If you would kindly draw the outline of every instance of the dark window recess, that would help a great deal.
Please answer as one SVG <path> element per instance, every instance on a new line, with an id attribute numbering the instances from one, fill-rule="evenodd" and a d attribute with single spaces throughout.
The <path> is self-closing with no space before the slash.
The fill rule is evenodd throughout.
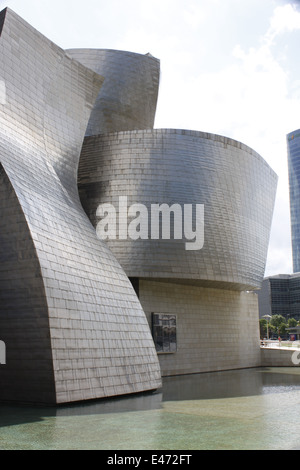
<path id="1" fill-rule="evenodd" d="M 137 277 L 130 277 L 129 279 L 134 289 L 137 296 L 139 297 L 139 278 Z"/>
<path id="2" fill-rule="evenodd" d="M 177 329 L 176 320 L 176 315 L 172 314 L 166 314 L 152 313 L 152 328 L 153 338 L 155 345 L 157 353 L 175 353 L 177 349 L 177 340 L 176 327 Z"/>

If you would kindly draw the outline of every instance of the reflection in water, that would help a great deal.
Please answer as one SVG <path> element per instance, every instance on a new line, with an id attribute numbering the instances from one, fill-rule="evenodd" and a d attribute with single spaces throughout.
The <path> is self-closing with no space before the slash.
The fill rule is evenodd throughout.
<path id="1" fill-rule="evenodd" d="M 291 368 L 260 368 L 258 369 L 249 369 L 226 371 L 164 378 L 163 387 L 163 400 L 168 401 L 208 399 L 229 398 L 256 395 L 261 395 L 265 393 L 277 393 L 296 389 L 300 389 L 300 370 Z"/>
<path id="2" fill-rule="evenodd" d="M 89 403 L 85 403 L 65 406 L 56 409 L 56 416 L 69 416 L 74 415 L 78 416 L 83 415 L 94 415 L 116 413 L 120 413 L 150 410 L 160 409 L 162 401 L 162 392 L 157 392 L 151 393 L 140 394 L 136 396 L 111 399 L 100 401 L 94 401 Z"/>
<path id="3" fill-rule="evenodd" d="M 101 400 L 54 407 L 40 407 L 0 405 L 0 449 L 155 449 L 241 449 L 300 448 L 300 425 L 297 418 L 300 412 L 300 368 L 257 368 L 164 378 L 162 391 L 118 398 Z"/>
<path id="4" fill-rule="evenodd" d="M 63 405 L 55 407 L 48 407 L 36 406 L 38 407 L 24 406 L 0 405 L 0 427 L 7 426 L 29 422 L 42 421 L 43 418 L 91 415 L 102 415 L 116 413 L 122 413 L 149 410 L 160 409 L 162 401 L 162 391 L 158 391 L 149 393 L 99 400 L 94 400 L 85 402 Z"/>

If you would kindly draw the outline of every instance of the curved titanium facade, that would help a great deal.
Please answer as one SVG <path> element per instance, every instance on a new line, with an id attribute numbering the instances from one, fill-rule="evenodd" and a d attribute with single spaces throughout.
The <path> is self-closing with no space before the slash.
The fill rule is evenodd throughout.
<path id="1" fill-rule="evenodd" d="M 1 212 L 0 251 L 0 323 L 1 339 L 6 344 L 7 364 L 0 369 L 0 399 L 47 403 L 59 403 L 131 393 L 154 389 L 161 385 L 159 364 L 147 321 L 139 301 L 125 273 L 107 246 L 99 240 L 79 201 L 77 185 L 77 171 L 80 152 L 90 114 L 103 82 L 103 78 L 73 59 L 7 8 L 0 15 L 1 34 L 0 43 L 1 80 L 5 83 L 6 95 L 0 106 L 0 208 Z"/>
<path id="2" fill-rule="evenodd" d="M 153 128 L 158 94 L 160 67 L 160 61 L 148 54 L 144 55 L 122 51 L 94 49 L 71 49 L 66 52 L 87 67 L 104 76 L 105 80 L 95 103 L 87 129 L 87 135 L 95 135 L 108 132 Z"/>
<path id="3" fill-rule="evenodd" d="M 82 49 L 63 51 L 7 8 L 0 15 L 0 338 L 5 343 L 7 363 L 0 367 L 0 399 L 54 404 L 147 391 L 161 387 L 161 376 L 245 367 L 260 366 L 257 299 L 254 293 L 245 292 L 259 287 L 263 278 L 277 181 L 276 175 L 257 153 L 239 142 L 220 136 L 201 132 L 169 129 L 153 129 L 159 82 L 159 61 L 151 56 L 118 51 Z M 153 205 L 204 206 L 204 243 L 195 250 L 186 249 L 190 237 L 152 237 L 152 219 L 147 227 L 149 237 L 133 239 L 127 236 L 105 242 L 97 237 L 97 207 L 108 203 L 116 209 L 116 217 L 120 216 L 120 197 L 126 198 L 125 215 L 132 204 L 139 204 L 149 214 Z M 124 220 L 118 225 L 127 233 L 128 228 Z"/>
<path id="4" fill-rule="evenodd" d="M 292 245 L 293 267 L 293 273 L 300 272 L 300 130 L 295 130 L 287 135 L 288 162 L 289 178 L 290 204 L 291 227 Z"/>
<path id="5" fill-rule="evenodd" d="M 128 196 L 128 206 L 137 203 L 145 205 L 150 215 L 152 204 L 192 204 L 204 204 L 204 245 L 202 249 L 189 251 L 185 249 L 185 240 L 140 239 L 108 240 L 107 244 L 119 261 L 129 277 L 190 283 L 197 285 L 243 290 L 259 289 L 264 274 L 277 180 L 277 176 L 260 156 L 250 148 L 236 141 L 221 136 L 193 131 L 165 129 L 115 133 L 85 138 L 79 169 L 79 191 L 84 208 L 95 227 L 100 219 L 95 216 L 99 203 L 109 203 L 118 208 L 119 196 Z"/>

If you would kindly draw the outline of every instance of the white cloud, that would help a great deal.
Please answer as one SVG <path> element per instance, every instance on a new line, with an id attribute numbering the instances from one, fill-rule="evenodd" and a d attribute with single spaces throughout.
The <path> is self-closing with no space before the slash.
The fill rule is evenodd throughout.
<path id="1" fill-rule="evenodd" d="M 275 38 L 277 36 L 282 33 L 289 32 L 300 29 L 300 12 L 296 9 L 296 5 L 288 4 L 283 6 L 279 6 L 275 8 L 273 15 L 270 21 L 270 27 L 266 35 L 265 39 L 271 43 Z"/>
<path id="2" fill-rule="evenodd" d="M 197 30 L 198 27 L 203 24 L 204 21 L 206 17 L 206 13 L 205 10 L 202 5 L 197 2 L 192 2 L 190 3 L 188 2 L 185 7 L 183 11 L 183 18 L 187 26 L 191 27 L 193 30 Z"/>
<path id="3" fill-rule="evenodd" d="M 224 134 L 243 142 L 252 147 L 262 155 L 279 176 L 278 186 L 266 273 L 270 275 L 280 272 L 291 272 L 292 268 L 288 184 L 286 133 L 300 126 L 299 110 L 300 106 L 300 94 L 295 80 L 292 84 L 284 59 L 283 52 L 274 46 L 275 38 L 280 34 L 300 30 L 300 14 L 290 4 L 275 9 L 270 19 L 270 25 L 256 47 L 244 48 L 240 43 L 234 47 L 226 65 L 213 72 L 202 72 L 194 76 L 176 77 L 176 88 L 167 87 L 162 90 L 163 107 L 171 111 L 170 123 L 172 127 L 186 127 L 204 131 Z M 161 122 L 166 123 L 167 119 L 157 120 L 158 127 Z M 293 85 L 293 96 L 290 96 L 290 86 Z M 169 85 L 172 76 L 167 76 Z M 175 114 L 180 109 L 180 116 Z"/>

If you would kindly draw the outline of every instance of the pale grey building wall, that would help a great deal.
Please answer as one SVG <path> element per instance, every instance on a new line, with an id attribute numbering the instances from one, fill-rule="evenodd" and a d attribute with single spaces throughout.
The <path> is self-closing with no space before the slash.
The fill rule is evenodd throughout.
<path id="1" fill-rule="evenodd" d="M 261 349 L 261 365 L 264 367 L 298 367 L 299 369 L 299 364 L 300 350 L 292 348 L 278 348 L 266 347 Z"/>
<path id="2" fill-rule="evenodd" d="M 261 319 L 264 315 L 272 315 L 271 300 L 271 289 L 270 282 L 268 278 L 264 279 L 261 285 L 261 289 L 257 290 L 258 297 L 259 311 L 259 315 Z"/>
<path id="3" fill-rule="evenodd" d="M 260 349 L 257 295 L 253 292 L 249 293 L 229 290 L 207 288 L 177 284 L 172 282 L 159 282 L 148 280 L 139 280 L 139 296 L 150 325 L 152 324 L 152 313 L 169 314 L 175 314 L 177 318 L 177 351 L 173 353 L 162 353 L 158 355 L 163 376 L 233 369 L 260 366 Z"/>

